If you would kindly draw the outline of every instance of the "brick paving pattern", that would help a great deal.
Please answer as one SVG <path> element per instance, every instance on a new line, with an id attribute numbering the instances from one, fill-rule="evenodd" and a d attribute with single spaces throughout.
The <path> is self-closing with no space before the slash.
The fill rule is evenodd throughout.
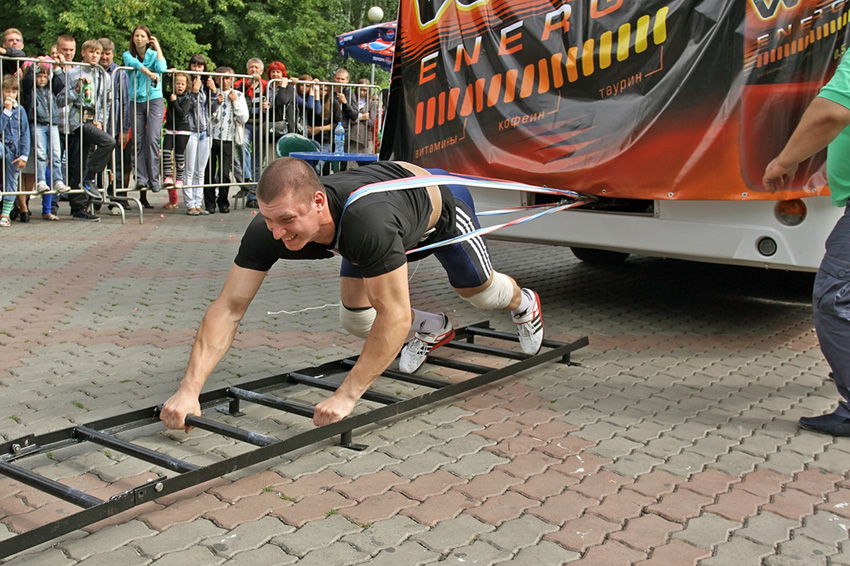
<path id="1" fill-rule="evenodd" d="M 591 345 L 573 354 L 574 365 L 546 364 L 490 386 L 356 432 L 353 440 L 368 446 L 360 453 L 324 442 L 142 506 L 1 561 L 3 565 L 170 564 L 485 564 L 619 566 L 850 564 L 850 441 L 800 431 L 796 419 L 832 409 L 837 398 L 813 330 L 809 300 L 813 276 L 637 257 L 617 266 L 599 267 L 578 263 L 567 249 L 492 242 L 495 265 L 541 295 L 548 337 L 565 341 L 588 335 Z M 161 403 L 174 389 L 183 372 L 198 322 L 223 283 L 252 211 L 195 219 L 176 212 L 148 214 L 143 225 L 107 217 L 97 225 L 70 222 L 17 224 L 3 233 L 8 253 L 0 281 L 3 323 L 0 335 L 0 432 L 4 441 L 63 428 Z M 336 308 L 270 315 L 338 301 L 338 261 L 281 263 L 272 270 L 207 390 L 357 354 L 362 342 L 338 329 Z M 141 485 L 163 471 L 112 451 L 80 445 L 24 460 L 29 468 L 101 498 Z M 78 509 L 0 475 L 0 541 Z M 457 326 L 489 319 L 496 329 L 511 330 L 509 318 L 500 313 L 481 313 L 452 294 L 436 261 L 421 261 L 410 282 L 413 305 L 448 312 Z M 202 466 L 245 451 L 239 443 L 197 430 L 188 435 L 155 427 L 128 434 L 128 439 Z M 244 417 L 220 417 L 228 423 L 281 437 L 311 429 L 307 420 L 249 406 Z M 326 393 L 293 391 L 293 401 L 314 403 Z M 460 379 L 459 371 L 426 368 L 442 379 Z M 402 395 L 420 394 L 426 389 L 404 384 Z M 463 360 L 486 364 L 477 354 L 459 353 Z M 396 384 L 375 386 L 394 395 Z"/>

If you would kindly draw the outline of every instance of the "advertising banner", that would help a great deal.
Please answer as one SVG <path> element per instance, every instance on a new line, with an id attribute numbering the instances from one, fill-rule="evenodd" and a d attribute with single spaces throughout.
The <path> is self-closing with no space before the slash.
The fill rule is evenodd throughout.
<path id="1" fill-rule="evenodd" d="M 847 44 L 848 0 L 680 0 L 628 2 L 621 0 L 415 0 L 401 3 L 391 93 L 382 155 L 461 173 L 513 180 L 618 198 L 689 200 L 733 200 L 778 199 L 827 194 L 823 152 L 802 165 L 790 190 L 773 195 L 760 189 L 764 167 L 781 150 L 809 102 L 832 74 Z"/>

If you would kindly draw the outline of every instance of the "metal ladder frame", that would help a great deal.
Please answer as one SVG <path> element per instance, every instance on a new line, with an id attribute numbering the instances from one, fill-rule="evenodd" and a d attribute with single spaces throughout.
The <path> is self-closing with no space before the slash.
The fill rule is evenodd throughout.
<path id="1" fill-rule="evenodd" d="M 4 558 L 145 503 L 330 438 L 339 434 L 341 446 L 358 450 L 366 447 L 352 443 L 352 430 L 400 415 L 497 381 L 547 362 L 560 359 L 561 363 L 570 364 L 570 353 L 589 344 L 587 336 L 567 344 L 545 339 L 540 353 L 531 355 L 474 343 L 475 336 L 518 342 L 517 335 L 491 330 L 488 321 L 456 330 L 456 337 L 446 347 L 517 360 L 499 369 L 435 356 L 428 356 L 428 363 L 472 373 L 477 376 L 455 383 L 442 381 L 418 374 L 407 374 L 387 369 L 381 376 L 430 388 L 429 392 L 409 399 L 369 390 L 362 398 L 384 406 L 281 440 L 202 417 L 187 416 L 186 424 L 255 445 L 257 449 L 202 467 L 117 438 L 112 435 L 157 423 L 160 406 L 143 409 L 37 436 L 29 435 L 0 445 L 0 473 L 22 483 L 81 507 L 81 511 L 0 542 L 0 558 Z M 102 500 L 16 465 L 14 461 L 81 443 L 90 442 L 179 473 L 171 478 L 160 475 L 159 479 Z M 303 385 L 333 391 L 339 384 L 323 377 L 347 373 L 357 360 L 358 355 L 305 369 L 277 375 L 204 393 L 199 398 L 202 409 L 214 408 L 231 415 L 240 415 L 240 403 L 244 401 L 311 418 L 314 408 L 265 393 L 294 385 Z"/>

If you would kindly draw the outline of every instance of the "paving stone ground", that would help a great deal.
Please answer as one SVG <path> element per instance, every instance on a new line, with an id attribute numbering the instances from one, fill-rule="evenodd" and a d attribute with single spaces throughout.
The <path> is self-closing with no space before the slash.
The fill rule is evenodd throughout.
<path id="1" fill-rule="evenodd" d="M 669 566 L 690 565 L 850 565 L 850 442 L 799 430 L 798 417 L 832 410 L 837 398 L 813 330 L 809 303 L 813 276 L 640 257 L 608 268 L 580 263 L 564 248 L 492 242 L 494 264 L 541 294 L 548 337 L 568 341 L 587 335 L 591 344 L 572 355 L 576 365 L 546 364 L 492 385 L 357 432 L 354 440 L 368 447 L 357 453 L 327 441 L 158 500 L 0 561 L 3 565 L 180 564 L 276 565 L 553 564 Z M 223 282 L 252 211 L 241 209 L 230 214 L 196 218 L 169 210 L 146 215 L 144 224 L 107 217 L 100 224 L 37 221 L 3 230 L 7 259 L 0 277 L 0 436 L 4 441 L 47 432 L 161 403 L 173 391 L 184 370 L 197 324 Z M 338 330 L 336 307 L 270 315 L 338 302 L 337 260 L 282 263 L 274 268 L 245 318 L 231 350 L 210 379 L 208 390 L 358 354 L 362 342 Z M 109 450 L 80 445 L 20 461 L 24 466 L 101 498 L 136 486 L 163 471 Z M 11 480 L 0 477 L 0 542 L 78 509 Z M 490 319 L 496 329 L 512 330 L 507 315 L 477 311 L 451 293 L 435 260 L 425 260 L 411 270 L 411 296 L 417 308 L 445 310 L 459 326 Z M 202 466 L 246 451 L 240 443 L 201 431 L 171 433 L 156 425 L 125 435 L 128 439 Z M 280 437 L 312 429 L 306 420 L 253 406 L 244 417 L 219 417 L 227 422 Z M 294 400 L 314 403 L 325 394 L 293 388 Z M 458 372 L 429 367 L 435 378 L 459 379 Z M 377 388 L 395 395 L 398 385 L 383 382 Z M 425 392 L 423 387 L 403 386 L 403 395 Z"/>

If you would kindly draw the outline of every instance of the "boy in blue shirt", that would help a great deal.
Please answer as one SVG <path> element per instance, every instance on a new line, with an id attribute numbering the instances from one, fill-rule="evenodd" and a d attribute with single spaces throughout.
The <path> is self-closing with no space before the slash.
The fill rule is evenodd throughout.
<path id="1" fill-rule="evenodd" d="M 30 152 L 30 135 L 26 113 L 18 102 L 18 95 L 19 89 L 16 77 L 12 75 L 4 75 L 2 86 L 4 105 L 4 109 L 0 117 L 0 132 L 2 132 L 2 144 L 3 168 L 4 192 L 13 194 L 17 190 L 19 171 L 25 167 Z M 0 227 L 11 227 L 10 214 L 14 204 L 15 196 L 8 194 L 3 196 L 2 210 L 0 214 Z"/>

